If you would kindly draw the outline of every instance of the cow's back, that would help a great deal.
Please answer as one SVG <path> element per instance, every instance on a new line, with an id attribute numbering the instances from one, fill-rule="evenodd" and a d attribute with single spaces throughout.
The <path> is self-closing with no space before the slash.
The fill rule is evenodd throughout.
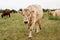
<path id="1" fill-rule="evenodd" d="M 55 10 L 55 14 L 60 17 L 60 10 Z"/>
<path id="2" fill-rule="evenodd" d="M 10 10 L 9 9 L 5 9 L 3 12 L 3 15 L 6 15 L 10 14 Z"/>

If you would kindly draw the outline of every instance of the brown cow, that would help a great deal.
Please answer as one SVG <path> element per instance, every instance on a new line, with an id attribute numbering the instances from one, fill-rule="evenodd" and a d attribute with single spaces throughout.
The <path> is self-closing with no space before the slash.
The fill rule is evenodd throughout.
<path id="1" fill-rule="evenodd" d="M 3 18 L 3 16 L 5 16 L 9 15 L 10 18 L 10 16 L 11 10 L 7 9 L 5 9 L 2 13 L 1 17 Z"/>

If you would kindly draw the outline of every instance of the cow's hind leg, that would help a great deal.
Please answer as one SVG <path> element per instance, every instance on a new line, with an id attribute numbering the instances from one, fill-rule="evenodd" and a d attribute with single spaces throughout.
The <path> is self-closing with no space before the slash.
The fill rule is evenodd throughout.
<path id="1" fill-rule="evenodd" d="M 0 16 L 3 18 L 3 15 Z"/>
<path id="2" fill-rule="evenodd" d="M 38 33 L 39 31 L 40 28 L 41 30 L 41 26 L 40 21 L 37 21 L 36 24 L 35 32 Z"/>
<path id="3" fill-rule="evenodd" d="M 38 33 L 39 31 L 39 26 L 38 21 L 35 26 L 35 32 Z"/>
<path id="4" fill-rule="evenodd" d="M 42 22 L 38 21 L 39 28 L 41 31 L 41 23 Z"/>

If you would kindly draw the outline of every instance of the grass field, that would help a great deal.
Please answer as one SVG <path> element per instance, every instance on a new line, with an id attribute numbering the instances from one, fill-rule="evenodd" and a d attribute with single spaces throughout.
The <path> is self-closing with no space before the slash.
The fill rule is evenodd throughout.
<path id="1" fill-rule="evenodd" d="M 1 13 L 0 16 L 0 40 L 29 40 L 27 35 L 28 35 L 29 32 L 28 31 L 27 24 L 26 26 L 23 22 L 23 20 L 22 16 L 19 15 L 15 13 L 11 14 L 11 17 L 10 18 L 7 16 L 3 18 L 1 18 Z M 48 17 L 47 13 L 44 13 L 44 17 L 43 17 L 42 21 L 41 25 L 42 23 L 42 28 L 39 33 L 40 34 L 33 33 L 33 37 L 32 40 L 60 40 L 60 20 L 49 20 Z"/>

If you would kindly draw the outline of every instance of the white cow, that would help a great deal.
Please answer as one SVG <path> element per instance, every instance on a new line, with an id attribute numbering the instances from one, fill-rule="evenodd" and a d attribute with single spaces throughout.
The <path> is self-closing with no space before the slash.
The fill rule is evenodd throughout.
<path id="1" fill-rule="evenodd" d="M 27 24 L 28 24 L 29 32 L 29 38 L 33 37 L 32 36 L 33 29 L 36 31 L 37 34 L 39 31 L 39 27 L 41 30 L 41 20 L 43 16 L 43 11 L 41 6 L 39 5 L 33 4 L 35 5 L 30 5 L 26 8 L 21 11 L 19 11 L 24 17 L 24 23 Z M 34 29 L 34 28 L 35 28 L 36 29 Z"/>
<path id="2" fill-rule="evenodd" d="M 54 11 L 48 10 L 48 15 L 52 15 L 55 16 L 60 17 L 60 10 L 56 10 Z"/>
<path id="3" fill-rule="evenodd" d="M 55 10 L 54 14 L 52 15 L 55 16 L 60 17 L 60 10 Z"/>

